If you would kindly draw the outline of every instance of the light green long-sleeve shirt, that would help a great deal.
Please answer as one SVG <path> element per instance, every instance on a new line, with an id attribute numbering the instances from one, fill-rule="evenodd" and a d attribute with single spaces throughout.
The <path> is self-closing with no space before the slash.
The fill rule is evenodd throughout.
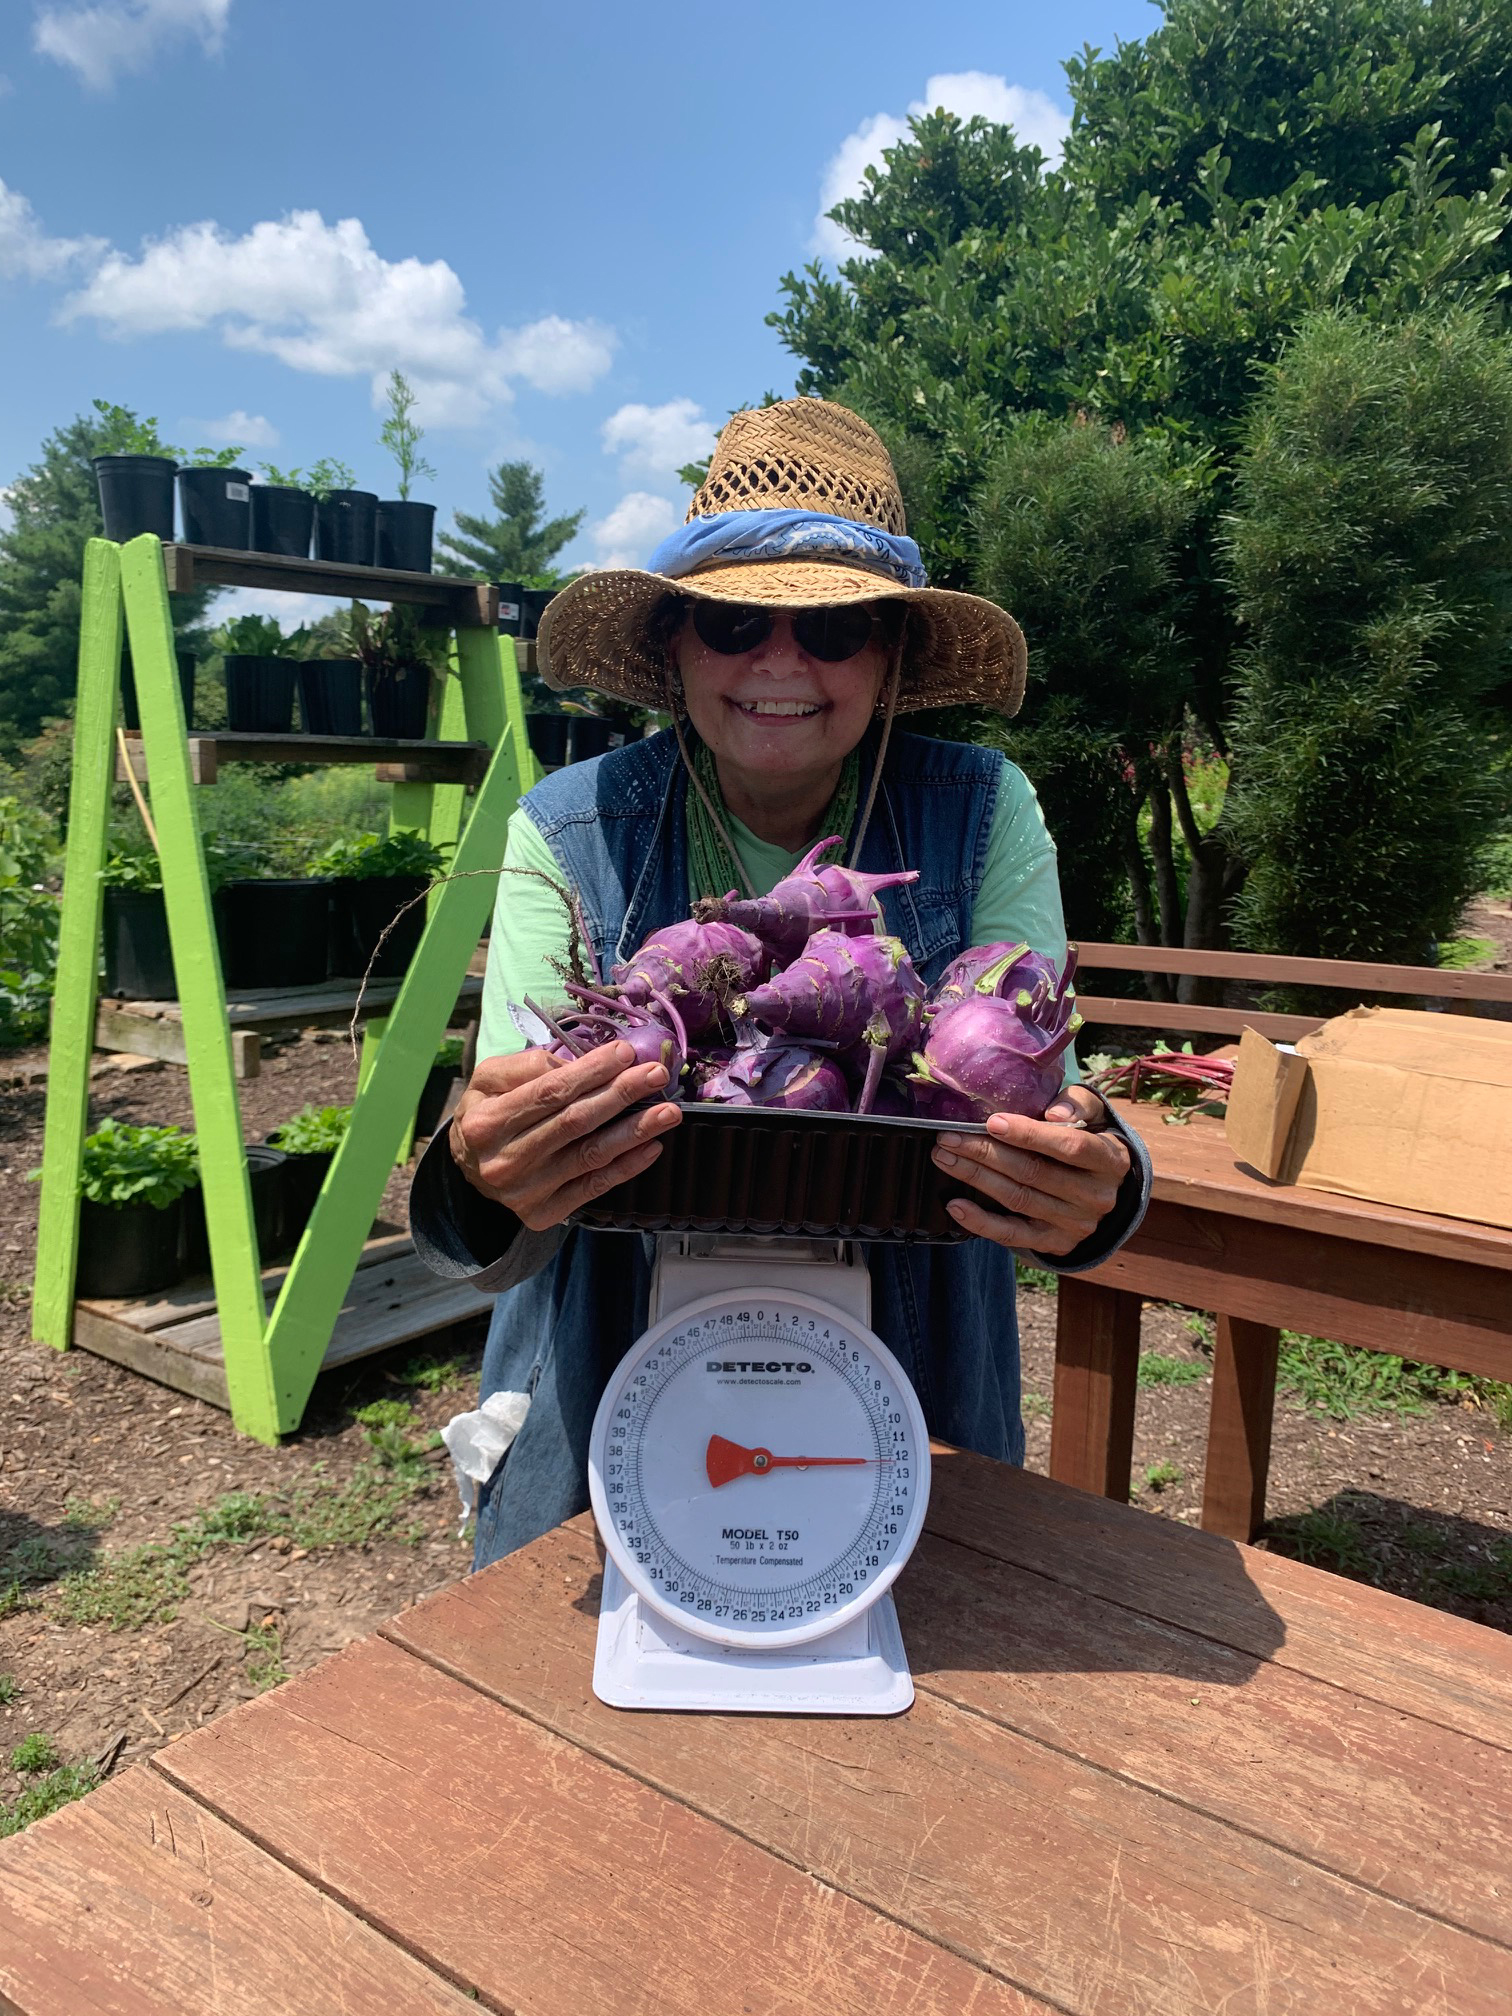
<path id="1" fill-rule="evenodd" d="M 567 962 L 570 936 L 564 904 L 540 878 L 562 885 L 562 869 L 527 812 L 517 808 L 509 824 L 504 865 L 495 906 L 481 1017 L 478 1058 L 509 1054 L 525 1047 L 526 1040 L 510 1010 L 528 997 L 549 1005 L 564 999 L 558 970 Z M 1032 785 L 1014 765 L 1005 763 L 972 923 L 973 944 L 1026 941 L 1032 949 L 1059 962 L 1066 954 L 1066 939 L 1054 848 Z M 767 892 L 803 857 L 764 841 L 727 813 L 729 832 L 754 889 Z M 1067 1079 L 1079 1078 L 1073 1054 L 1068 1051 Z"/>

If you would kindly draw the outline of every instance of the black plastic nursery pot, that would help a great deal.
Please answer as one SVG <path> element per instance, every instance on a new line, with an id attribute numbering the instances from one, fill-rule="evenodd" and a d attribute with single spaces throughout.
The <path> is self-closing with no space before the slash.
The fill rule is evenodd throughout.
<path id="1" fill-rule="evenodd" d="M 498 584 L 499 599 L 498 627 L 501 633 L 517 636 L 521 634 L 525 588 L 518 582 L 503 582 Z"/>
<path id="2" fill-rule="evenodd" d="M 547 606 L 559 591 L 554 588 L 543 589 L 523 588 L 521 592 L 521 626 L 519 634 L 525 639 L 536 639 L 540 619 Z"/>
<path id="3" fill-rule="evenodd" d="M 415 1132 L 418 1137 L 429 1138 L 435 1133 L 440 1123 L 452 1088 L 461 1076 L 459 1066 L 433 1065 L 427 1075 L 417 1105 L 415 1124 Z"/>
<path id="4" fill-rule="evenodd" d="M 183 1276 L 181 1253 L 185 1196 L 160 1209 L 144 1202 L 112 1207 L 81 1198 L 75 1293 L 82 1298 L 131 1297 L 173 1287 Z M 198 1198 L 197 1190 L 184 1194 Z"/>
<path id="5" fill-rule="evenodd" d="M 249 1144 L 245 1149 L 259 1259 L 265 1264 L 286 1250 L 286 1181 L 284 1171 L 288 1158 L 281 1151 L 264 1144 Z M 183 1195 L 182 1273 L 192 1277 L 210 1274 L 210 1252 L 202 1189 L 196 1188 Z"/>
<path id="6" fill-rule="evenodd" d="M 298 665 L 298 682 L 302 727 L 306 734 L 354 738 L 363 734 L 362 688 L 361 667 L 356 660 L 311 660 Z"/>
<path id="7" fill-rule="evenodd" d="M 344 978 L 359 978 L 368 972 L 370 959 L 372 978 L 402 978 L 417 948 L 426 923 L 427 906 L 419 901 L 399 915 L 403 906 L 424 893 L 429 885 L 423 876 L 403 875 L 362 879 L 343 878 L 334 882 L 332 896 L 332 972 Z M 393 922 L 394 927 L 373 959 L 383 932 Z"/>
<path id="8" fill-rule="evenodd" d="M 235 732 L 286 734 L 292 731 L 297 663 L 290 658 L 244 654 L 229 654 L 223 660 L 225 681 L 228 727 Z"/>
<path id="9" fill-rule="evenodd" d="M 403 500 L 383 500 L 378 503 L 376 527 L 376 563 L 379 567 L 426 573 L 431 573 L 435 508 L 433 504 Z"/>
<path id="10" fill-rule="evenodd" d="M 532 752 L 540 763 L 547 768 L 559 767 L 567 762 L 570 720 L 566 715 L 543 713 L 531 713 L 526 716 L 527 735 Z"/>
<path id="11" fill-rule="evenodd" d="M 327 1173 L 334 1158 L 331 1152 L 296 1154 L 278 1151 L 283 1154 L 281 1172 L 282 1192 L 281 1250 L 292 1252 L 298 1244 L 309 1222 Z"/>
<path id="12" fill-rule="evenodd" d="M 260 484 L 253 486 L 251 498 L 251 544 L 254 551 L 302 559 L 309 558 L 315 517 L 315 500 L 312 494 L 293 487 Z"/>
<path id="13" fill-rule="evenodd" d="M 625 740 L 623 732 L 608 721 L 595 716 L 571 716 L 568 740 L 568 761 L 574 763 L 602 755 L 612 748 L 621 746 Z"/>
<path id="14" fill-rule="evenodd" d="M 375 563 L 378 499 L 376 493 L 354 490 L 334 490 L 317 500 L 315 519 L 315 557 L 320 561 L 371 566 Z"/>
<path id="15" fill-rule="evenodd" d="M 225 984 L 230 991 L 288 988 L 321 984 L 327 978 L 332 884 L 330 878 L 233 880 L 223 884 L 217 895 L 217 925 Z"/>
<path id="16" fill-rule="evenodd" d="M 122 657 L 121 676 L 121 693 L 124 722 L 127 732 L 139 732 L 140 717 L 133 662 L 129 650 L 125 650 Z M 194 700 L 196 677 L 196 662 L 192 652 L 183 651 L 175 653 L 186 728 L 194 726 Z"/>
<path id="17" fill-rule="evenodd" d="M 252 479 L 249 472 L 231 468 L 180 468 L 178 472 L 179 500 L 184 539 L 187 543 L 245 551 L 251 544 L 251 511 Z"/>
<path id="18" fill-rule="evenodd" d="M 106 455 L 93 458 L 106 538 L 120 543 L 149 532 L 168 543 L 174 539 L 174 476 L 177 464 L 166 457 L 131 455 Z"/>
<path id="19" fill-rule="evenodd" d="M 364 675 L 373 736 L 385 739 L 423 739 L 428 723 L 431 676 L 428 666 L 407 666 L 392 672 L 379 673 L 367 668 Z"/>
<path id="20" fill-rule="evenodd" d="M 108 997 L 137 1000 L 173 1000 L 178 997 L 168 929 L 165 900 L 162 892 L 108 887 L 103 891 L 104 991 Z"/>

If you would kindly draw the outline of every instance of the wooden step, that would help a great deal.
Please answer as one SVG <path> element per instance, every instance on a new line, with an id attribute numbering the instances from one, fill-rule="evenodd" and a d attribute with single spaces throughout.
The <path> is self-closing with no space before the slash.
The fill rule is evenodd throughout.
<path id="1" fill-rule="evenodd" d="M 238 586 L 383 603 L 401 603 L 440 611 L 459 628 L 490 628 L 497 625 L 499 598 L 497 585 L 458 578 L 305 559 L 240 550 L 168 543 L 161 549 L 169 593 L 189 593 L 206 586 Z"/>
<path id="2" fill-rule="evenodd" d="M 476 786 L 486 771 L 493 752 L 484 742 L 415 740 L 366 736 L 349 737 L 221 731 L 188 733 L 187 744 L 191 779 L 202 786 L 216 784 L 221 766 L 234 761 L 323 767 L 373 765 L 379 782 L 428 782 Z M 116 780 L 127 781 L 127 763 L 138 782 L 148 781 L 147 755 L 140 736 L 126 733 L 116 755 Z"/>
<path id="3" fill-rule="evenodd" d="M 203 1277 L 155 1295 L 131 1300 L 82 1300 L 75 1305 L 72 1343 L 170 1387 L 230 1411 L 213 1285 Z M 408 1233 L 387 1233 L 368 1240 L 322 1360 L 323 1371 L 487 1314 L 489 1303 L 468 1285 L 432 1275 L 415 1254 Z M 288 1270 L 280 1267 L 263 1271 L 264 1300 L 270 1311 Z"/>

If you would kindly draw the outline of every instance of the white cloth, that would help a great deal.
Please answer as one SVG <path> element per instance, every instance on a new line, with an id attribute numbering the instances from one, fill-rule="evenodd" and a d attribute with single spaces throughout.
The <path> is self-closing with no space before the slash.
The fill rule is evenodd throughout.
<path id="1" fill-rule="evenodd" d="M 520 1430 L 530 1406 L 530 1395 L 515 1391 L 498 1391 L 488 1396 L 479 1409 L 458 1414 L 440 1431 L 451 1458 L 461 1505 L 460 1531 L 475 1508 L 478 1491 L 500 1462 Z"/>

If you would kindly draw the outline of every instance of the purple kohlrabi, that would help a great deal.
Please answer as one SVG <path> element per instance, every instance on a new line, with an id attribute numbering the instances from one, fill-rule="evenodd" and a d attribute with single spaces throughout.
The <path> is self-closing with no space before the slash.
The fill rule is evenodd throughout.
<path id="1" fill-rule="evenodd" d="M 567 989 L 581 1006 L 555 1017 L 527 998 L 526 1005 L 544 1021 L 554 1040 L 546 1047 L 551 1055 L 564 1059 L 582 1055 L 610 1041 L 625 1041 L 631 1046 L 636 1064 L 662 1063 L 668 1073 L 667 1097 L 675 1097 L 689 1052 L 689 1039 L 677 1007 L 668 996 L 658 991 L 651 996 L 650 1006 L 644 1008 L 598 990 L 567 981 Z"/>
<path id="2" fill-rule="evenodd" d="M 805 952 L 765 984 L 731 1003 L 736 1018 L 750 1018 L 793 1039 L 815 1039 L 847 1050 L 864 1041 L 885 1051 L 885 1060 L 908 1052 L 921 1029 L 925 992 L 902 941 L 891 937 L 852 937 L 836 930 L 822 930 L 810 937 Z"/>
<path id="3" fill-rule="evenodd" d="M 759 983 L 769 970 L 770 958 L 762 939 L 735 925 L 719 921 L 699 923 L 690 920 L 668 926 L 645 941 L 628 962 L 611 969 L 623 1000 L 645 1008 L 658 991 L 675 1001 L 690 1039 L 696 1042 L 717 1020 L 731 997 Z"/>
<path id="4" fill-rule="evenodd" d="M 882 914 L 876 895 L 881 889 L 918 880 L 918 870 L 904 870 L 886 874 L 867 874 L 836 866 L 816 868 L 814 864 L 824 852 L 840 843 L 840 835 L 821 840 L 763 899 L 741 899 L 734 895 L 705 899 L 694 905 L 695 916 L 739 925 L 760 937 L 781 966 L 793 961 L 804 949 L 811 935 L 827 927 L 853 935 L 872 935 L 880 930 Z"/>
<path id="5" fill-rule="evenodd" d="M 1026 941 L 1013 944 L 1004 942 L 971 948 L 953 960 L 929 994 L 929 1015 L 975 996 L 1013 997 L 1022 989 L 1033 990 L 1042 979 L 1060 994 L 1069 984 L 1076 967 L 1077 947 L 1070 946 L 1064 965 L 1058 970 L 1053 960 L 1031 950 Z"/>
<path id="6" fill-rule="evenodd" d="M 916 1054 L 912 1082 L 921 1089 L 921 1105 L 929 1117 L 943 1121 L 979 1122 L 998 1111 L 1039 1119 L 1061 1089 L 1064 1072 L 1062 1057 L 1082 1023 L 1066 988 L 1071 958 L 1058 980 L 1043 975 L 1009 999 L 991 992 L 972 992 L 963 1000 L 943 1006 L 933 1015 L 922 1054 Z"/>
<path id="7" fill-rule="evenodd" d="M 722 1070 L 701 1078 L 699 1097 L 708 1103 L 843 1112 L 850 1111 L 850 1094 L 846 1075 L 833 1058 L 796 1045 L 776 1044 L 760 1047 L 741 1047 Z"/>

